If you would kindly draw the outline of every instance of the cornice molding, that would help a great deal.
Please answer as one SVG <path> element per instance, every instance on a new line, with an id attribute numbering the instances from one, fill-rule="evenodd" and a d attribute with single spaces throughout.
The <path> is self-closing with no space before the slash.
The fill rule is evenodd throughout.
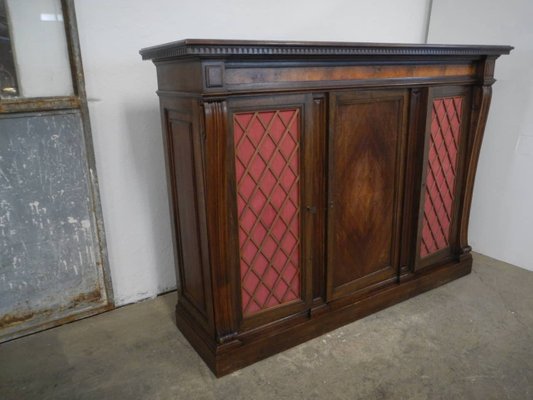
<path id="1" fill-rule="evenodd" d="M 244 41 L 188 39 L 142 49 L 139 52 L 144 60 L 155 59 L 153 60 L 195 56 L 196 57 L 214 57 L 237 56 L 251 57 L 270 56 L 313 56 L 317 57 L 326 56 L 451 56 L 497 56 L 510 53 L 512 46 L 464 45 L 440 45 L 406 44 L 355 43 L 345 42 L 294 42 L 272 41 Z"/>

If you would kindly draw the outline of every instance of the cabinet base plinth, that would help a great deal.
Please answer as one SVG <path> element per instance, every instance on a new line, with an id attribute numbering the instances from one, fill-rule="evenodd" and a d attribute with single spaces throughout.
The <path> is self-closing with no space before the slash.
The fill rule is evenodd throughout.
<path id="1" fill-rule="evenodd" d="M 300 314 L 284 325 L 283 329 L 270 329 L 266 326 L 263 334 L 261 329 L 254 330 L 253 334 L 245 332 L 236 335 L 234 340 L 228 343 L 220 344 L 216 343 L 215 338 L 210 336 L 194 321 L 183 307 L 176 306 L 176 321 L 179 329 L 217 377 L 220 377 L 297 345 L 373 313 L 464 276 L 470 273 L 472 268 L 472 257 L 469 253 L 459 262 L 448 263 L 434 268 L 429 268 L 417 274 L 413 274 L 411 279 L 403 280 L 399 283 L 394 283 L 381 288 L 359 300 L 348 305 L 336 307 L 336 303 L 341 304 L 342 298 L 328 303 L 329 308 L 326 312 Z"/>

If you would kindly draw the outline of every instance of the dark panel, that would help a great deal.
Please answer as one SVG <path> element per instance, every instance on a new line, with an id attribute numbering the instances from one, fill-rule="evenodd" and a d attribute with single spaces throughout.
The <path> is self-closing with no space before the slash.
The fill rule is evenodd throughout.
<path id="1" fill-rule="evenodd" d="M 171 113 L 169 120 L 169 142 L 172 153 L 173 171 L 176 188 L 174 194 L 177 201 L 177 207 L 175 211 L 177 226 L 177 236 L 180 243 L 180 258 L 179 262 L 182 266 L 182 273 L 181 280 L 183 295 L 204 314 L 206 309 L 203 270 L 201 252 L 201 244 L 198 220 L 198 212 L 196 200 L 196 171 L 195 166 L 192 123 L 174 118 Z"/>
<path id="2" fill-rule="evenodd" d="M 405 131 L 404 122 L 405 95 L 403 91 L 385 93 L 376 91 L 338 96 L 333 113 L 333 121 L 330 142 L 330 197 L 328 267 L 333 292 L 343 285 L 354 283 L 362 278 L 382 272 L 389 276 L 397 266 L 394 253 L 397 227 L 396 221 L 398 180 L 400 169 L 398 157 Z"/>

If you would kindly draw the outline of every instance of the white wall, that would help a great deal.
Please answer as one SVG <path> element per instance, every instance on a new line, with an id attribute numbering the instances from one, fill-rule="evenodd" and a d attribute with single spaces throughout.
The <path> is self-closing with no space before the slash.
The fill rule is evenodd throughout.
<path id="1" fill-rule="evenodd" d="M 431 16 L 428 43 L 445 43 L 508 44 L 516 47 L 510 56 L 502 56 L 496 63 L 496 76 L 498 80 L 493 87 L 493 99 L 480 158 L 474 193 L 469 234 L 470 242 L 474 250 L 490 256 L 528 269 L 533 270 L 533 21 L 533 2 L 529 0 L 434 0 Z"/>
<path id="2" fill-rule="evenodd" d="M 428 0 L 376 0 L 372 1 L 336 0 L 323 1 L 285 0 L 255 1 L 251 0 L 199 1 L 153 0 L 76 0 L 76 6 L 95 148 L 113 284 L 117 305 L 136 301 L 175 287 L 168 208 L 158 105 L 155 68 L 151 62 L 142 62 L 138 53 L 139 48 L 185 38 L 211 38 L 401 42 L 424 42 Z"/>

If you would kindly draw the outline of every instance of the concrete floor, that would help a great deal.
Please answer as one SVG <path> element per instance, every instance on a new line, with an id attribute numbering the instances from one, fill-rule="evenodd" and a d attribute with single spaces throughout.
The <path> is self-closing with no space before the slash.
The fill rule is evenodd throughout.
<path id="1" fill-rule="evenodd" d="M 476 254 L 473 274 L 373 315 L 218 380 L 214 377 L 175 327 L 173 317 L 175 294 L 171 294 L 0 345 L 0 399 L 192 399 L 373 399 L 483 399 L 533 399 L 533 273 Z"/>

